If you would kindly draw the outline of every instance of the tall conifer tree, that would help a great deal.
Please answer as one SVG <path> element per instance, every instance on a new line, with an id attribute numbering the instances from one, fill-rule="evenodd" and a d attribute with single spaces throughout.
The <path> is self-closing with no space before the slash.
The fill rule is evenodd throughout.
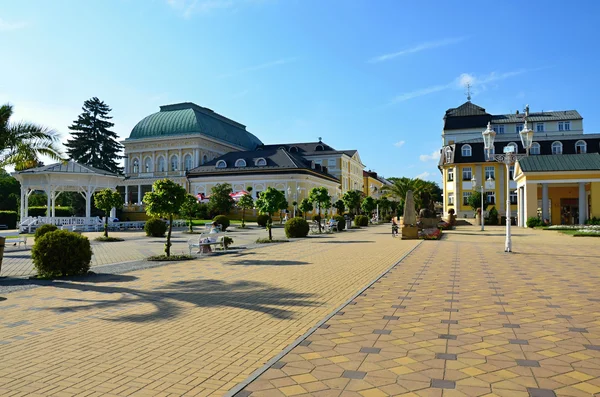
<path id="1" fill-rule="evenodd" d="M 67 152 L 71 159 L 77 162 L 115 173 L 122 173 L 123 169 L 119 165 L 117 161 L 122 157 L 119 153 L 123 147 L 117 140 L 117 134 L 110 130 L 115 124 L 110 121 L 113 117 L 108 115 L 111 110 L 107 104 L 95 97 L 85 101 L 82 108 L 83 113 L 79 115 L 77 120 L 69 128 L 72 132 L 73 138 L 67 141 L 65 145 L 67 148 Z"/>

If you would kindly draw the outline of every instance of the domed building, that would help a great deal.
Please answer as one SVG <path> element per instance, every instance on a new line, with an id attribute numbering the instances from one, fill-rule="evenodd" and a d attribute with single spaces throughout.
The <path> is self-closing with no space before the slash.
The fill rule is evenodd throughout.
<path id="1" fill-rule="evenodd" d="M 142 205 L 143 194 L 152 190 L 152 184 L 159 179 L 168 178 L 184 186 L 190 194 L 208 196 L 213 186 L 219 183 L 230 183 L 235 193 L 243 191 L 250 185 L 253 189 L 252 195 L 256 197 L 269 186 L 285 192 L 290 204 L 307 196 L 312 187 L 323 186 L 327 187 L 332 197 L 339 198 L 346 190 L 363 190 L 363 165 L 356 150 L 337 150 L 321 141 L 305 143 L 266 145 L 241 124 L 204 107 L 186 102 L 160 106 L 160 111 L 143 118 L 133 129 L 129 137 L 123 141 L 125 180 L 119 189 L 125 198 L 124 218 L 140 219 L 145 217 Z"/>

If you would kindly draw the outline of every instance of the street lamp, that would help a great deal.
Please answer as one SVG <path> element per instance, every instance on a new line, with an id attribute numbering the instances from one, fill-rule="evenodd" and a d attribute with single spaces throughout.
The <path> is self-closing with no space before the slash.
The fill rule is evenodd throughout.
<path id="1" fill-rule="evenodd" d="M 498 162 L 505 164 L 506 168 L 507 181 L 506 192 L 506 231 L 505 252 L 512 252 L 511 231 L 511 226 L 510 189 L 510 180 L 508 176 L 510 175 L 510 167 L 512 166 L 522 158 L 527 156 L 532 145 L 534 132 L 528 128 L 527 121 L 525 118 L 524 126 L 520 133 L 521 142 L 526 151 L 526 154 L 519 154 L 515 153 L 515 148 L 511 145 L 505 147 L 502 154 L 495 154 L 493 159 Z M 489 152 L 493 147 L 494 141 L 496 134 L 491 127 L 491 123 L 488 122 L 487 128 L 482 134 L 486 152 L 489 154 Z"/>
<path id="2" fill-rule="evenodd" d="M 483 214 L 484 200 L 484 184 L 482 183 L 480 187 L 481 199 L 480 215 L 481 231 L 484 231 L 484 218 Z M 476 175 L 473 175 L 471 181 L 473 190 L 477 190 L 477 180 L 475 176 Z"/>

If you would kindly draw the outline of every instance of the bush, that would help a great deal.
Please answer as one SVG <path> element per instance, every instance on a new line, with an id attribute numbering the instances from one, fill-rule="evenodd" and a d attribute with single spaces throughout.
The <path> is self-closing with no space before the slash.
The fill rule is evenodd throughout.
<path id="1" fill-rule="evenodd" d="M 34 217 L 38 216 L 42 217 L 46 216 L 46 206 L 34 206 L 28 208 L 28 215 Z M 55 217 L 70 217 L 73 213 L 71 207 L 57 206 L 55 208 Z"/>
<path id="2" fill-rule="evenodd" d="M 383 222 L 386 223 L 390 223 L 392 220 L 392 216 L 390 215 L 385 215 L 383 218 Z"/>
<path id="3" fill-rule="evenodd" d="M 0 224 L 5 225 L 10 229 L 14 229 L 16 228 L 17 218 L 17 212 L 15 211 L 0 211 Z"/>
<path id="4" fill-rule="evenodd" d="M 487 222 L 490 225 L 497 225 L 498 223 L 498 212 L 495 207 L 493 207 L 489 210 Z"/>
<path id="5" fill-rule="evenodd" d="M 362 227 L 368 226 L 369 220 L 369 219 L 367 216 L 363 215 L 358 215 L 354 218 L 354 222 L 355 226 Z"/>
<path id="6" fill-rule="evenodd" d="M 210 213 L 209 209 L 208 204 L 204 203 L 199 203 L 198 206 L 198 211 L 197 215 L 196 215 L 198 219 L 209 219 L 210 217 Z"/>
<path id="7" fill-rule="evenodd" d="M 230 221 L 228 217 L 223 215 L 218 215 L 213 218 L 213 222 L 215 222 L 219 225 L 221 226 L 221 231 L 226 231 L 226 230 L 230 225 Z"/>
<path id="8" fill-rule="evenodd" d="M 52 232 L 58 230 L 58 226 L 51 224 L 44 224 L 37 228 L 34 235 L 34 239 L 36 240 L 42 236 L 49 232 Z"/>
<path id="9" fill-rule="evenodd" d="M 226 249 L 232 245 L 234 241 L 231 237 L 225 236 L 223 238 L 223 243 Z"/>
<path id="10" fill-rule="evenodd" d="M 527 227 L 532 228 L 540 226 L 543 226 L 543 224 L 542 220 L 536 217 L 532 217 L 528 218 L 526 223 Z"/>
<path id="11" fill-rule="evenodd" d="M 287 238 L 299 238 L 306 237 L 309 232 L 309 225 L 307 221 L 300 217 L 296 217 L 287 221 L 284 228 Z"/>
<path id="12" fill-rule="evenodd" d="M 587 220 L 586 223 L 588 225 L 600 225 L 600 218 L 594 217 L 592 218 Z"/>
<path id="13" fill-rule="evenodd" d="M 322 218 L 320 215 L 314 215 L 312 218 L 313 221 L 317 221 L 320 222 Z"/>
<path id="14" fill-rule="evenodd" d="M 45 234 L 36 239 L 35 243 L 32 249 L 32 259 L 39 276 L 44 277 L 56 277 L 63 276 L 84 275 L 89 271 L 92 254 L 92 252 L 88 238 L 79 234 L 63 230 L 56 230 Z"/>
<path id="15" fill-rule="evenodd" d="M 337 223 L 337 229 L 338 231 L 342 231 L 345 229 L 346 225 L 346 221 L 343 215 L 337 215 L 333 217 L 335 218 L 334 219 Z"/>
<path id="16" fill-rule="evenodd" d="M 144 229 L 147 236 L 156 237 L 164 237 L 167 230 L 167 226 L 166 222 L 165 222 L 160 219 L 156 218 L 152 218 L 145 223 Z"/>
<path id="17" fill-rule="evenodd" d="M 267 214 L 261 214 L 257 216 L 257 224 L 262 227 L 265 227 L 270 219 L 270 216 Z"/>

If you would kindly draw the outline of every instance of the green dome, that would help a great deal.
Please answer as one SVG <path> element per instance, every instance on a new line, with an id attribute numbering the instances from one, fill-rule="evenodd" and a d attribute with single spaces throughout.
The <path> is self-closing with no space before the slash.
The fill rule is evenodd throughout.
<path id="1" fill-rule="evenodd" d="M 258 138 L 246 130 L 245 126 L 218 114 L 209 109 L 201 107 L 192 103 L 181 103 L 177 104 L 161 106 L 159 112 L 150 115 L 141 120 L 133 129 L 128 140 L 196 134 L 202 135 L 242 147 L 248 150 L 252 150 L 263 144 Z"/>

